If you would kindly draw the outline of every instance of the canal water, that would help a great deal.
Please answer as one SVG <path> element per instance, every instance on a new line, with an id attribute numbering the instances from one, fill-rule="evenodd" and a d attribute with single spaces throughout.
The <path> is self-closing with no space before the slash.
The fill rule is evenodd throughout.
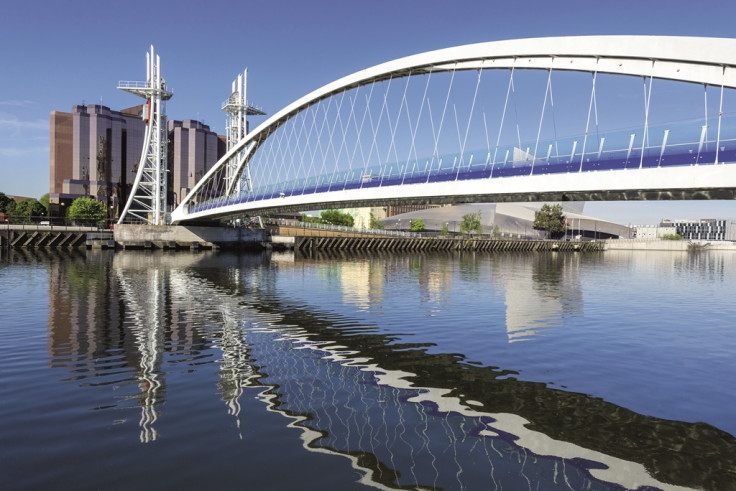
<path id="1" fill-rule="evenodd" d="M 645 252 L 485 254 L 230 253 L 226 252 L 0 251 L 0 479 L 3 489 L 506 489 L 715 489 L 736 488 L 736 253 L 714 251 L 697 253 Z"/>

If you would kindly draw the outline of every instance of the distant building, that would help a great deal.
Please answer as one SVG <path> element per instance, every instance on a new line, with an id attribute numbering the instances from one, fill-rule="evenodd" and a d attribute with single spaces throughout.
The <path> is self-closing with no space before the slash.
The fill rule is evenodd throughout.
<path id="1" fill-rule="evenodd" d="M 694 240 L 732 241 L 736 240 L 736 222 L 723 219 L 678 220 L 672 220 L 666 219 L 661 222 L 660 227 L 672 227 L 683 239 Z"/>
<path id="2" fill-rule="evenodd" d="M 648 240 L 662 239 L 665 236 L 669 235 L 671 236 L 677 234 L 677 229 L 672 226 L 646 225 L 644 226 L 637 226 L 635 232 L 635 238 L 639 239 Z"/>
<path id="3" fill-rule="evenodd" d="M 541 207 L 542 203 L 476 203 L 437 207 L 388 217 L 381 221 L 388 230 L 410 230 L 412 220 L 422 219 L 427 233 L 446 231 L 452 235 L 459 233 L 463 217 L 468 214 L 480 213 L 480 221 L 483 234 L 518 238 L 539 239 L 546 238 L 547 232 L 534 229 L 535 212 Z M 585 202 L 561 202 L 566 219 L 566 237 L 582 240 L 618 238 L 629 238 L 632 232 L 626 226 L 583 215 Z"/>
<path id="4" fill-rule="evenodd" d="M 386 210 L 386 217 L 390 217 L 402 214 L 410 213 L 423 210 L 437 208 L 447 205 L 429 205 L 406 205 L 388 206 Z"/>
<path id="5" fill-rule="evenodd" d="M 141 117 L 143 106 L 141 105 L 114 112 L 104 105 L 74 105 L 70 114 L 52 110 L 50 121 L 50 211 L 53 216 L 63 215 L 63 208 L 79 197 L 89 196 L 105 202 L 111 220 L 119 213 L 120 204 L 125 202 L 129 188 L 134 179 L 143 144 L 145 124 Z"/>
<path id="6" fill-rule="evenodd" d="M 340 212 L 349 214 L 354 218 L 353 227 L 363 229 L 370 228 L 371 219 L 378 221 L 386 217 L 386 207 L 363 207 L 361 208 L 346 208 L 338 209 Z"/>
<path id="7" fill-rule="evenodd" d="M 226 140 L 224 136 L 219 136 L 210 130 L 209 126 L 194 120 L 172 121 L 168 121 L 169 147 L 168 165 L 171 171 L 171 181 L 169 185 L 169 191 L 174 193 L 174 198 L 170 203 L 178 205 L 194 186 L 202 177 L 207 170 L 211 168 L 226 151 Z"/>
<path id="8" fill-rule="evenodd" d="M 73 200 L 85 196 L 93 197 L 105 203 L 110 221 L 116 219 L 127 201 L 129 193 L 136 176 L 145 136 L 145 122 L 141 117 L 143 113 L 143 104 L 115 112 L 104 105 L 74 105 L 71 113 L 52 111 L 50 117 L 50 212 L 52 216 L 63 216 L 65 207 L 70 205 Z M 194 120 L 168 121 L 169 143 L 169 204 L 178 204 L 195 183 L 225 152 L 224 137 L 218 137 L 208 126 Z"/>

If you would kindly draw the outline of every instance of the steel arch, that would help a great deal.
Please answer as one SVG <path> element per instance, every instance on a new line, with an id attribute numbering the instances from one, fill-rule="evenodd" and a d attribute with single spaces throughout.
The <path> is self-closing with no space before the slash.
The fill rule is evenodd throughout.
<path id="1" fill-rule="evenodd" d="M 172 220 L 176 222 L 187 219 L 187 206 L 202 186 L 242 152 L 250 156 L 273 132 L 290 119 L 313 104 L 346 90 L 393 78 L 442 71 L 488 69 L 527 69 L 602 73 L 671 80 L 730 88 L 736 88 L 736 39 L 664 36 L 574 36 L 507 40 L 459 46 L 426 52 L 397 59 L 364 69 L 325 85 L 290 104 L 269 118 L 244 138 L 207 172 L 172 214 Z M 240 156 L 240 171 L 250 157 Z"/>

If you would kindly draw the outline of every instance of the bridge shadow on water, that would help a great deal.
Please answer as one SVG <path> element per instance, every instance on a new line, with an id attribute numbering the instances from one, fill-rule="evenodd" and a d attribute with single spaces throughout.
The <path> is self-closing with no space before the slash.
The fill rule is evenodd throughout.
<path id="1" fill-rule="evenodd" d="M 370 469 L 372 479 L 391 487 L 428 485 L 416 476 L 436 475 L 434 485 L 453 487 L 454 473 L 474 474 L 469 460 L 489 463 L 478 478 L 495 466 L 507 472 L 522 472 L 522 461 L 534 460 L 541 476 L 564 468 L 568 479 L 579 479 L 573 488 L 597 480 L 590 475 L 607 476 L 602 470 L 610 465 L 612 473 L 635 472 L 636 465 L 619 467 L 622 461 L 640 464 L 661 483 L 708 489 L 727 489 L 734 484 L 736 464 L 736 438 L 709 425 L 668 420 L 643 415 L 590 395 L 551 388 L 545 384 L 518 380 L 512 367 L 477 366 L 458 353 L 431 353 L 432 344 L 397 342 L 394 336 L 377 332 L 377 326 L 363 325 L 358 321 L 317 307 L 292 303 L 264 282 L 256 289 L 243 289 L 243 285 L 222 285 L 222 277 L 215 268 L 202 269 L 208 281 L 247 301 L 250 308 L 278 321 L 257 331 L 267 342 L 254 343 L 251 353 L 259 366 L 259 381 L 268 385 L 274 408 L 300 419 L 300 425 L 318 433 L 309 445 L 355 456 L 362 467 Z M 327 387 L 304 387 L 301 380 L 288 382 L 278 373 L 301 364 Z M 473 459 L 439 465 L 440 469 L 427 473 L 450 447 L 456 455 L 474 455 Z M 525 444 L 548 438 L 554 440 L 547 448 L 552 455 L 536 453 Z M 293 347 L 305 347 L 314 353 L 310 360 L 293 358 Z M 335 256 L 328 253 L 307 261 L 333 260 Z M 402 463 L 401 447 L 413 457 Z M 385 447 L 378 449 L 381 438 L 386 438 Z"/>
<path id="2" fill-rule="evenodd" d="M 102 275 L 84 280 L 106 283 L 98 291 L 101 301 L 111 289 L 121 291 L 121 330 L 129 331 L 122 358 L 141 368 L 141 442 L 156 439 L 155 422 L 165 410 L 166 370 L 159 350 L 171 348 L 175 312 L 190 311 L 195 300 L 206 305 L 186 321 L 197 326 L 197 342 L 186 347 L 189 360 L 203 359 L 214 345 L 225 351 L 219 393 L 237 419 L 244 387 L 261 387 L 259 399 L 301 428 L 308 449 L 346 456 L 364 476 L 362 482 L 388 488 L 450 489 L 476 485 L 509 489 L 514 487 L 619 489 L 633 485 L 659 487 L 678 486 L 708 489 L 732 489 L 736 478 L 736 437 L 707 424 L 668 420 L 647 416 L 587 394 L 557 389 L 541 383 L 518 380 L 515 367 L 483 366 L 457 353 L 437 353 L 435 344 L 402 342 L 396 334 L 382 332 L 375 324 L 283 296 L 277 285 L 278 268 L 268 255 L 208 254 L 167 255 L 124 252 L 104 254 L 85 260 L 99 267 Z M 320 253 L 310 258 L 296 256 L 294 266 L 334 260 L 338 256 Z M 69 353 L 56 352 L 52 344 L 52 366 L 64 366 Z M 102 329 L 84 335 L 100 337 L 99 346 L 114 338 Z M 154 279 L 159 288 L 155 296 L 146 286 Z M 152 332 L 156 317 L 162 320 L 161 332 Z M 94 377 L 94 369 L 88 374 L 77 374 L 75 379 Z M 12 260 L 34 260 L 26 254 Z M 372 257 L 369 252 L 351 258 Z M 78 254 L 71 261 L 84 261 Z"/>

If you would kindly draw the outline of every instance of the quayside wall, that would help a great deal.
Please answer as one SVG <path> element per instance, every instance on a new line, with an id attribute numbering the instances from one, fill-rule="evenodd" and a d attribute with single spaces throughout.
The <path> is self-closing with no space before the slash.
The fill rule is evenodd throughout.
<path id="1" fill-rule="evenodd" d="M 0 224 L 0 248 L 37 248 L 41 247 L 60 248 L 73 248 L 85 246 L 88 232 L 97 231 L 96 227 L 72 226 L 26 225 Z"/>
<path id="2" fill-rule="evenodd" d="M 303 236 L 295 238 L 294 249 L 329 249 L 352 250 L 417 251 L 554 251 L 579 251 L 584 252 L 604 250 L 604 244 L 600 242 L 568 242 L 537 240 L 481 239 L 465 238 L 417 237 L 324 237 Z"/>
<path id="3" fill-rule="evenodd" d="M 424 237 L 409 233 L 388 235 L 375 231 L 368 233 L 327 230 L 315 230 L 293 227 L 270 227 L 266 230 L 240 227 L 168 226 L 123 225 L 115 225 L 114 231 L 87 227 L 45 226 L 23 225 L 0 226 L 0 248 L 112 248 L 181 249 L 216 248 L 263 249 L 368 250 L 401 251 L 465 250 L 480 251 L 596 251 L 619 250 L 658 251 L 679 251 L 736 250 L 736 243 L 719 241 L 656 240 L 626 239 L 585 242 L 476 237 Z"/>
<path id="4" fill-rule="evenodd" d="M 709 250 L 727 250 L 736 251 L 736 243 L 728 241 L 714 241 L 700 240 L 696 241 L 682 240 L 668 240 L 654 239 L 650 240 L 636 239 L 620 239 L 605 241 L 605 250 L 619 250 L 662 251 L 679 251 L 698 250 L 702 251 Z"/>

